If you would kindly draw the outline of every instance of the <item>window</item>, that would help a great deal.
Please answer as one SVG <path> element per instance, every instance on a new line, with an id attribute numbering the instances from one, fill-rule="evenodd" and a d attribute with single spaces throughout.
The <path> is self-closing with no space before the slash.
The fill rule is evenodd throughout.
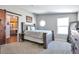
<path id="1" fill-rule="evenodd" d="M 69 17 L 64 17 L 66 18 L 58 18 L 57 21 L 57 33 L 60 34 L 68 34 L 68 29 L 69 21 Z"/>

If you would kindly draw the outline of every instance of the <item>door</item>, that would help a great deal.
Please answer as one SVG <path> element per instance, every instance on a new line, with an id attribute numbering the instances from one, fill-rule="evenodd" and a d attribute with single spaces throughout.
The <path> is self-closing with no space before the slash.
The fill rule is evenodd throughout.
<path id="1" fill-rule="evenodd" d="M 1 9 L 0 10 L 0 45 L 5 44 L 5 17 L 6 11 Z"/>

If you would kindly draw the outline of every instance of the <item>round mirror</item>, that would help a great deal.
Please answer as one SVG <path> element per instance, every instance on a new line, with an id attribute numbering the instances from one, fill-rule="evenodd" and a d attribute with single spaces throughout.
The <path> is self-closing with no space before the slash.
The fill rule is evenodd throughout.
<path id="1" fill-rule="evenodd" d="M 43 20 L 40 21 L 40 26 L 44 27 L 46 24 L 47 23 Z"/>

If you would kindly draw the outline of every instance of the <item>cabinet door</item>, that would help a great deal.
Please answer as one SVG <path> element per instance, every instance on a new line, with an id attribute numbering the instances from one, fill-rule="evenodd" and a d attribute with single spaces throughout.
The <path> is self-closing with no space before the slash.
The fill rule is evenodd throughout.
<path id="1" fill-rule="evenodd" d="M 5 44 L 5 19 L 6 11 L 0 9 L 0 45 L 3 44 Z"/>

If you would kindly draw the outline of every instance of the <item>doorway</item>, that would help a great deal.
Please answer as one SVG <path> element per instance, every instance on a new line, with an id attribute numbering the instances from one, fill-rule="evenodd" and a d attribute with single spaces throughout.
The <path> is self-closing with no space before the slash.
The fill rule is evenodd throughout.
<path id="1" fill-rule="evenodd" d="M 18 32 L 18 16 L 12 15 L 11 14 L 6 14 L 6 23 L 8 26 L 7 25 L 8 33 L 5 34 L 9 34 L 7 35 L 7 43 L 13 43 L 13 42 L 17 42 L 17 32 Z M 8 36 L 9 35 L 9 36 Z"/>

